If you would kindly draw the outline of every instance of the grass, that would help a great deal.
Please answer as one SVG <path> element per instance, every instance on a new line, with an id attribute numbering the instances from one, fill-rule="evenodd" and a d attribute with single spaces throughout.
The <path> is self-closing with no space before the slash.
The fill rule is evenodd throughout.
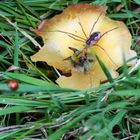
<path id="1" fill-rule="evenodd" d="M 103 5 L 108 5 L 108 15 L 112 18 L 124 21 L 128 27 L 133 37 L 133 41 L 132 48 L 137 51 L 137 58 L 139 58 L 140 51 L 139 41 L 140 37 L 139 32 L 140 21 L 139 8 L 140 4 L 139 0 L 92 0 L 85 1 L 79 0 L 56 0 L 1 0 L 0 5 L 0 105 L 0 139 L 30 140 L 35 139 L 49 139 L 47 140 L 69 139 L 92 140 L 90 139 L 101 140 L 118 140 L 116 139 L 125 140 L 140 140 L 140 68 L 138 64 L 133 68 L 127 68 L 125 63 L 120 72 L 120 78 L 113 80 L 102 62 L 100 62 L 104 71 L 108 77 L 110 83 L 106 83 L 98 87 L 80 91 L 71 89 L 60 88 L 54 82 L 57 77 L 56 72 L 51 68 L 42 62 L 35 63 L 31 62 L 30 58 L 39 48 L 43 44 L 41 39 L 32 32 L 31 33 L 30 28 L 36 28 L 38 23 L 44 19 L 48 19 L 54 15 L 59 13 L 69 5 L 77 3 L 89 3 Z M 13 92 L 7 85 L 7 81 L 10 79 L 16 79 L 19 83 L 19 89 Z M 121 9 L 117 8 L 122 5 Z"/>

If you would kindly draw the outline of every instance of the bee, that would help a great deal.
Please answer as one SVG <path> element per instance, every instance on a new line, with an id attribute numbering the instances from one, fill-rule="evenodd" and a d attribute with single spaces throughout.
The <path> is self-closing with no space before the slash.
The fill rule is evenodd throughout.
<path id="1" fill-rule="evenodd" d="M 102 34 L 100 31 L 94 32 L 93 33 L 94 28 L 99 20 L 102 14 L 102 11 L 96 20 L 93 24 L 91 29 L 89 35 L 87 36 L 81 23 L 79 19 L 79 23 L 80 27 L 81 28 L 83 33 L 85 37 L 85 38 L 75 35 L 75 34 L 60 30 L 55 31 L 58 32 L 63 33 L 76 40 L 84 43 L 83 48 L 82 50 L 79 50 L 73 47 L 69 47 L 69 49 L 73 51 L 73 55 L 69 56 L 70 57 L 63 59 L 65 60 L 69 60 L 74 68 L 78 71 L 84 73 L 88 71 L 92 66 L 94 64 L 95 56 L 91 53 L 90 53 L 89 49 L 94 46 L 97 46 L 104 51 L 109 58 L 112 62 L 113 63 L 116 65 L 113 61 L 109 55 L 105 50 L 104 48 L 99 45 L 98 44 L 99 40 L 108 33 L 118 28 L 118 27 L 113 28 L 109 30 Z"/>
<path id="2" fill-rule="evenodd" d="M 92 54 L 89 53 L 87 49 L 88 48 L 85 48 L 80 51 L 79 50 L 75 48 L 69 47 L 69 49 L 73 51 L 73 55 L 63 60 L 70 60 L 71 63 L 74 68 L 80 72 L 85 72 L 89 70 L 92 65 L 92 64 L 94 61 L 93 56 L 92 58 Z"/>

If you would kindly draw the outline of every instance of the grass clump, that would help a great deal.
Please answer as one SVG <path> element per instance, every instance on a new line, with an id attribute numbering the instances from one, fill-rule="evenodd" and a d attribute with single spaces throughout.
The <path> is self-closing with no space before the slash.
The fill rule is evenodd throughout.
<path id="1" fill-rule="evenodd" d="M 132 48 L 137 51 L 137 60 L 139 57 L 139 42 L 140 38 L 139 33 L 140 19 L 139 12 L 140 14 L 139 6 L 140 4 L 138 0 L 131 1 L 129 0 L 96 0 L 92 1 L 68 0 L 69 1 L 61 0 L 57 1 L 37 0 L 2 0 L 0 3 L 0 81 L 0 105 L 0 139 L 14 139 L 18 140 L 23 139 L 47 139 L 51 140 L 64 139 L 78 139 L 82 140 L 91 139 L 102 139 L 100 140 L 109 139 L 113 140 L 120 139 L 125 140 L 130 139 L 139 140 L 140 138 L 140 89 L 140 71 L 139 62 L 132 68 L 128 68 L 125 64 L 119 72 L 121 74 L 119 78 L 114 80 L 108 75 L 111 82 L 102 85 L 98 87 L 80 91 L 77 90 L 60 88 L 54 83 L 54 79 L 56 79 L 57 75 L 55 71 L 44 63 L 32 63 L 29 57 L 37 51 L 42 44 L 42 40 L 30 31 L 30 28 L 36 28 L 38 23 L 44 19 L 49 18 L 60 12 L 69 5 L 77 3 L 88 3 L 104 5 L 108 5 L 108 15 L 113 18 L 124 21 L 133 35 L 133 41 Z M 19 88 L 15 91 L 8 88 L 7 81 L 11 79 L 16 79 L 19 83 Z"/>

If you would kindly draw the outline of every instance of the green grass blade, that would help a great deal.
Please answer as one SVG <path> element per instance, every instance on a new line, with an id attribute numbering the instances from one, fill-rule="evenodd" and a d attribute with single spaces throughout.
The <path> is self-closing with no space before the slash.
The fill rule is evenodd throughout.
<path id="1" fill-rule="evenodd" d="M 16 79 L 20 81 L 22 81 L 26 83 L 29 83 L 35 85 L 41 86 L 52 87 L 56 87 L 56 85 L 47 81 L 45 81 L 35 78 L 28 76 L 24 74 L 15 73 L 5 72 L 7 73 L 2 73 L 5 75 L 9 77 L 9 78 Z"/>
<path id="2" fill-rule="evenodd" d="M 0 116 L 9 114 L 14 113 L 16 113 L 19 112 L 17 113 L 22 112 L 28 111 L 32 109 L 31 107 L 21 106 L 12 106 L 14 107 L 9 107 L 1 109 L 0 112 Z"/>
<path id="3" fill-rule="evenodd" d="M 105 65 L 96 54 L 96 57 L 101 67 L 107 78 L 110 83 L 114 83 L 114 81 L 109 71 Z"/>
<path id="4" fill-rule="evenodd" d="M 16 98 L 8 97 L 10 98 L 6 97 L 8 98 L 0 97 L 0 103 L 3 104 L 15 105 L 19 106 L 34 107 L 43 107 L 47 108 L 49 104 L 50 105 L 51 104 L 45 101 L 34 101 L 30 99 L 25 99 L 23 98 L 24 99 L 20 98 L 22 99 L 18 98 L 14 97 Z"/>

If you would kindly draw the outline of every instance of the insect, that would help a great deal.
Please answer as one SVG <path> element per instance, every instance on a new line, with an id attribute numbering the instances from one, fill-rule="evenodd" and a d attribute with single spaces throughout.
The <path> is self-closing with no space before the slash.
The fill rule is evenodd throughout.
<path id="1" fill-rule="evenodd" d="M 9 80 L 7 83 L 8 87 L 12 90 L 14 91 L 18 89 L 19 87 L 19 83 L 15 80 Z"/>
<path id="2" fill-rule="evenodd" d="M 87 50 L 86 48 L 81 51 L 79 51 L 79 50 L 75 48 L 69 47 L 69 49 L 73 51 L 73 55 L 63 60 L 70 60 L 70 61 L 74 68 L 80 72 L 86 72 L 91 66 L 94 61 L 93 57 L 92 56 Z"/>
<path id="3" fill-rule="evenodd" d="M 58 32 L 63 33 L 76 40 L 84 43 L 83 48 L 82 50 L 79 50 L 73 47 L 69 47 L 69 49 L 73 51 L 73 55 L 68 57 L 68 58 L 63 59 L 66 60 L 70 60 L 70 61 L 72 65 L 76 70 L 84 73 L 88 71 L 90 69 L 94 62 L 95 57 L 90 53 L 89 48 L 94 47 L 92 46 L 97 46 L 104 51 L 111 61 L 112 63 L 116 65 L 113 61 L 109 55 L 105 50 L 104 48 L 99 45 L 98 44 L 99 40 L 105 35 L 110 32 L 118 28 L 119 27 L 115 27 L 109 30 L 102 34 L 100 31 L 94 32 L 93 33 L 94 28 L 102 15 L 102 12 L 101 12 L 96 20 L 93 24 L 91 29 L 89 35 L 87 35 L 79 19 L 79 22 L 78 22 L 83 33 L 85 37 L 85 38 L 78 36 L 72 33 L 67 32 L 59 30 L 55 31 Z"/>

